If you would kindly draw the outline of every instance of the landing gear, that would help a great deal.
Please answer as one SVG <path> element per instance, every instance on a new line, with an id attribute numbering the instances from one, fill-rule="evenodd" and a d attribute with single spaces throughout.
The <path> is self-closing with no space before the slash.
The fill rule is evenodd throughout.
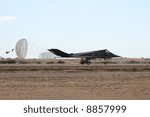
<path id="1" fill-rule="evenodd" d="M 83 66 L 83 64 L 88 64 L 88 65 L 92 63 L 88 60 L 91 60 L 87 58 L 82 58 L 80 61 L 80 62 Z"/>
<path id="2" fill-rule="evenodd" d="M 108 63 L 106 59 L 107 59 L 105 56 L 104 61 L 104 65 L 106 65 Z"/>

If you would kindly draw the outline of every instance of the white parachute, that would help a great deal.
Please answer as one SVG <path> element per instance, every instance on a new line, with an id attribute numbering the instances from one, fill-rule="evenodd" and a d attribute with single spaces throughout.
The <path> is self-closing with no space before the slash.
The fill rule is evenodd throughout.
<path id="1" fill-rule="evenodd" d="M 27 53 L 28 49 L 28 44 L 26 39 L 21 39 L 16 43 L 15 52 L 16 50 L 16 55 L 17 55 L 19 59 L 24 59 Z"/>

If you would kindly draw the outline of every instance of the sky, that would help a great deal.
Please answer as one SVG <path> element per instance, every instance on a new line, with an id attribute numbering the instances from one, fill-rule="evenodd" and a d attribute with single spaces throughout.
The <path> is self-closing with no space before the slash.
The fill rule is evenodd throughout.
<path id="1" fill-rule="evenodd" d="M 133 58 L 138 57 L 150 57 L 150 6 L 150 0 L 0 0 L 0 56 L 7 57 L 16 57 L 15 53 L 11 53 L 7 55 L 5 53 L 6 50 L 10 50 L 15 47 L 16 42 L 20 39 L 25 38 L 28 40 L 29 48 L 27 58 L 38 57 L 39 53 L 51 48 L 57 48 L 69 53 L 83 52 L 96 50 L 107 49 L 110 51 L 123 57 L 129 57 Z"/>

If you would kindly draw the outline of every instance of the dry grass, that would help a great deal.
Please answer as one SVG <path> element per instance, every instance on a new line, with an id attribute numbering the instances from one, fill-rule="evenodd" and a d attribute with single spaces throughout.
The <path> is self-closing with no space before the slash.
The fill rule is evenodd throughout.
<path id="1" fill-rule="evenodd" d="M 97 64 L 96 65 L 97 61 L 90 65 L 80 65 L 78 60 L 65 60 L 65 64 L 55 64 L 60 60 L 29 60 L 21 61 L 17 60 L 15 64 L 0 64 L 0 99 L 150 99 L 150 65 L 142 63 L 134 64 L 111 64 L 105 65 L 101 64 Z M 47 63 L 51 61 L 53 63 Z M 74 62 L 73 64 L 70 62 Z"/>

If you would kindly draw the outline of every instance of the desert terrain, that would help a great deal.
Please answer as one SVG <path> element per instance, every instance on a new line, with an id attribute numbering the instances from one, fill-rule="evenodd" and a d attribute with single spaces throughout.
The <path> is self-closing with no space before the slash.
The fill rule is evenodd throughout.
<path id="1" fill-rule="evenodd" d="M 0 60 L 0 99 L 11 99 L 15 100 L 20 99 L 33 99 L 37 100 L 46 99 L 70 99 L 111 99 L 115 100 L 122 99 L 128 100 L 131 99 L 150 99 L 150 64 L 149 60 L 134 59 L 130 60 L 125 59 L 117 60 L 112 60 L 108 62 L 105 66 L 102 61 L 100 62 L 96 60 L 90 65 L 80 65 L 78 60 L 19 60 L 9 59 L 7 60 Z M 64 61 L 63 65 L 60 61 Z"/>

